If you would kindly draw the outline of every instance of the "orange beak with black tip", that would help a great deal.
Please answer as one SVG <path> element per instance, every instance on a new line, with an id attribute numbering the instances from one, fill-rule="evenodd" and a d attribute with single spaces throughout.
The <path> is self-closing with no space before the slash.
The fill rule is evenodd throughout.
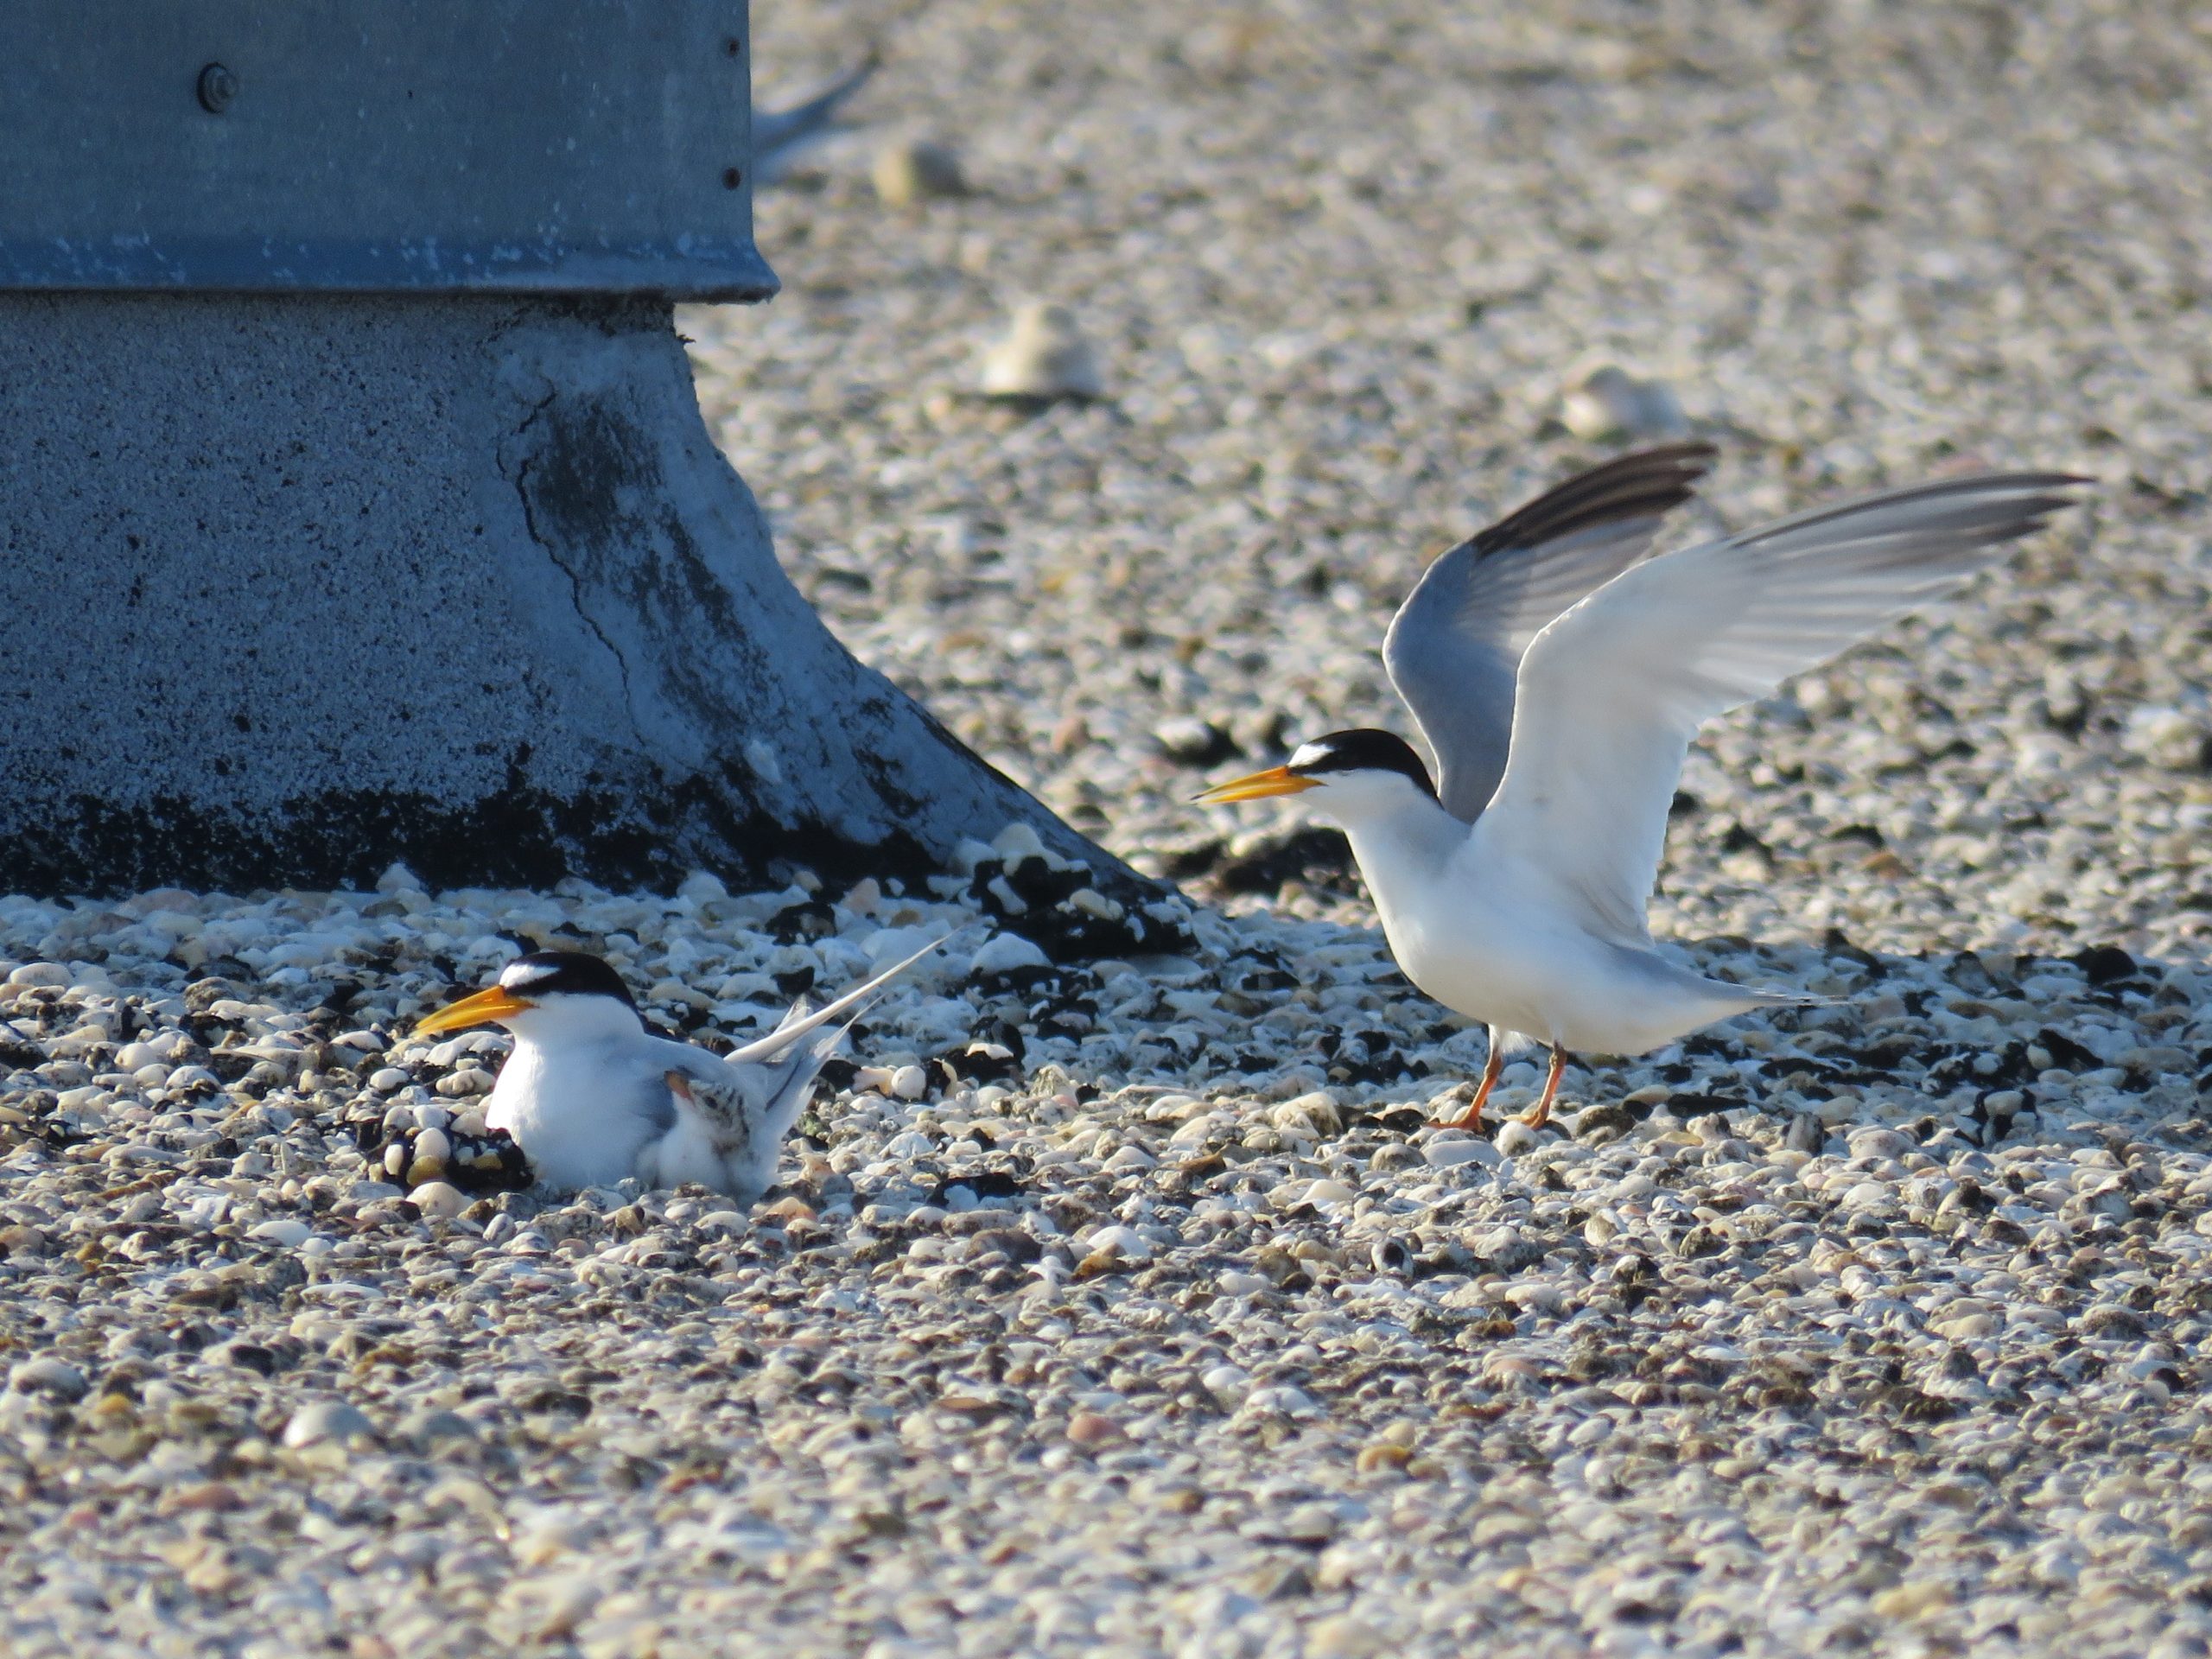
<path id="1" fill-rule="evenodd" d="M 527 999 L 517 996 L 504 988 L 496 985 L 440 1008 L 419 1021 L 414 1033 L 418 1037 L 453 1031 L 493 1021 L 538 1006 Z"/>
<path id="2" fill-rule="evenodd" d="M 1258 799 L 1300 793 L 1318 787 L 1320 780 L 1292 771 L 1288 766 L 1278 766 L 1216 785 L 1194 798 L 1194 803 L 1210 804 Z"/>

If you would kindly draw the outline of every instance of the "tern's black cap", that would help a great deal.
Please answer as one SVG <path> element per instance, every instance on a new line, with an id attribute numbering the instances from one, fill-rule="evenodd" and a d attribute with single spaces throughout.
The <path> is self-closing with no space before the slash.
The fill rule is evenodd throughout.
<path id="1" fill-rule="evenodd" d="M 1437 793 L 1427 767 L 1411 746 L 1394 734 L 1379 729 L 1362 728 L 1331 734 L 1301 745 L 1287 766 L 1294 774 L 1319 777 L 1357 771 L 1391 771 L 1402 773 L 1433 798 Z"/>
<path id="2" fill-rule="evenodd" d="M 595 995 L 610 996 L 635 1009 L 634 997 L 618 973 L 602 959 L 585 953 L 565 950 L 544 950 L 525 954 L 511 962 L 501 973 L 499 982 L 503 988 L 524 996 L 540 997 L 554 995 Z"/>

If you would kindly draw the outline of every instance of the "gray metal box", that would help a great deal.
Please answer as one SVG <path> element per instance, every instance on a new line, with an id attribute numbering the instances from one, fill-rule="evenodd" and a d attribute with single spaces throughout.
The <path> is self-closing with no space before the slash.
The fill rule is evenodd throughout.
<path id="1" fill-rule="evenodd" d="M 0 10 L 0 289 L 264 291 L 501 291 L 652 294 L 674 299 L 745 301 L 768 298 L 778 283 L 752 243 L 749 41 L 745 0 L 13 0 Z"/>

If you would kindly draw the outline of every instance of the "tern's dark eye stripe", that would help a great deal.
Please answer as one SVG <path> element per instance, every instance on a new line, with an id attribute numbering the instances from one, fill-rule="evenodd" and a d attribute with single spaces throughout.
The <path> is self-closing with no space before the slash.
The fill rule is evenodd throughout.
<path id="1" fill-rule="evenodd" d="M 1437 794 L 1427 767 L 1408 742 L 1391 733 L 1364 728 L 1332 734 L 1303 746 L 1288 769 L 1301 775 L 1318 776 L 1358 771 L 1394 771 L 1403 774 L 1431 798 Z"/>
<path id="2" fill-rule="evenodd" d="M 500 976 L 500 985 L 510 991 L 533 995 L 599 995 L 614 997 L 628 1007 L 636 1007 L 633 997 L 618 973 L 601 959 L 579 951 L 550 950 L 527 954 L 509 963 Z"/>

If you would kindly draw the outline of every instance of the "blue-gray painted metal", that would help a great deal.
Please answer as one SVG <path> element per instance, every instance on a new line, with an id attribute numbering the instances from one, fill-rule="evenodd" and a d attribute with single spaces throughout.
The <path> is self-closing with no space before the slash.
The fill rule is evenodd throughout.
<path id="1" fill-rule="evenodd" d="M 646 294 L 697 300 L 762 300 L 777 283 L 751 240 L 750 41 L 742 0 L 11 0 L 0 11 L 0 289 L 262 291 L 505 291 Z"/>

